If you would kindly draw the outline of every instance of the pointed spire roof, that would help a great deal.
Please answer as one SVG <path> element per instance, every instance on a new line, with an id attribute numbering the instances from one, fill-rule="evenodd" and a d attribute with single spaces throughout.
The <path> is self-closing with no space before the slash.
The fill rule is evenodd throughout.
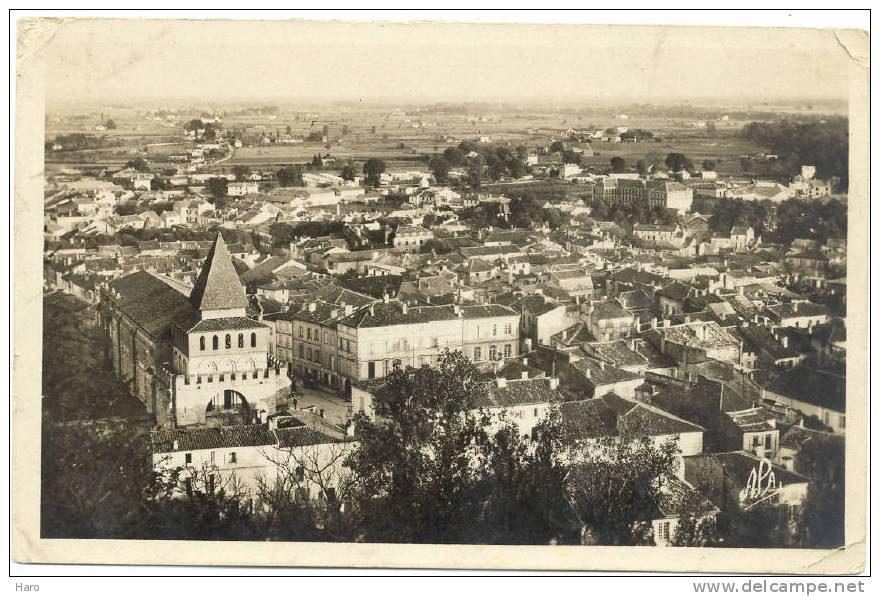
<path id="1" fill-rule="evenodd" d="M 222 236 L 218 234 L 208 253 L 207 258 L 190 295 L 190 301 L 199 311 L 206 311 L 247 308 L 248 304 L 244 290 L 236 272 Z"/>

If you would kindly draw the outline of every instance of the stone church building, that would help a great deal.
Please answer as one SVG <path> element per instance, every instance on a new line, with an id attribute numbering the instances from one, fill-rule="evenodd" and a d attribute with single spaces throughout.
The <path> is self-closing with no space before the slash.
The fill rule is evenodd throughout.
<path id="1" fill-rule="evenodd" d="M 274 360 L 269 351 L 269 327 L 245 315 L 248 301 L 222 237 L 218 233 L 192 290 L 188 296 L 171 280 L 143 271 L 131 273 L 105 285 L 101 290 L 100 319 L 111 338 L 115 373 L 130 386 L 131 393 L 142 401 L 158 426 L 250 424 L 262 422 L 290 397 L 290 382 L 285 365 Z"/>

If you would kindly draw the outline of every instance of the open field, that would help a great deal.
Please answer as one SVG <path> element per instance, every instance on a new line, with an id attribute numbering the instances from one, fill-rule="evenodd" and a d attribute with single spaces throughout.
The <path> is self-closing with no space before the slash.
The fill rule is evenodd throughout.
<path id="1" fill-rule="evenodd" d="M 402 109 L 356 108 L 335 106 L 331 109 L 312 112 L 281 110 L 273 114 L 239 112 L 224 118 L 223 126 L 246 143 L 229 159 L 216 166 L 216 171 L 228 171 L 236 165 L 246 165 L 254 169 L 275 169 L 284 165 L 309 162 L 316 153 L 331 153 L 339 162 L 339 168 L 349 159 L 361 164 L 372 157 L 384 160 L 388 171 L 416 170 L 427 171 L 427 158 L 451 146 L 447 139 L 476 141 L 482 136 L 489 136 L 490 142 L 526 146 L 530 151 L 561 138 L 561 132 L 567 129 L 607 128 L 617 126 L 651 130 L 662 142 L 606 144 L 593 142 L 594 156 L 585 159 L 585 165 L 596 170 L 607 168 L 611 157 L 622 156 L 632 168 L 639 159 L 664 159 L 669 152 L 683 152 L 698 166 L 703 159 L 714 160 L 721 174 L 741 174 L 739 156 L 765 150 L 735 136 L 745 121 L 714 120 L 718 131 L 711 133 L 696 127 L 697 120 L 680 117 L 659 116 L 653 111 L 628 113 L 626 118 L 611 110 L 537 109 Z M 181 110 L 175 113 L 176 122 L 147 118 L 147 111 L 114 107 L 110 109 L 59 113 L 47 118 L 46 138 L 77 132 L 122 140 L 121 146 L 98 150 L 47 155 L 47 163 L 61 163 L 73 167 L 122 165 L 135 157 L 155 158 L 184 150 L 189 144 L 182 139 L 182 123 L 198 117 L 199 111 Z M 306 137 L 312 133 L 322 133 L 326 125 L 328 143 L 317 143 L 261 145 L 261 135 L 291 135 Z M 109 115 L 117 124 L 117 130 L 97 132 L 93 129 Z M 760 163 L 752 162 L 752 173 L 760 175 L 763 169 Z M 703 118 L 719 116 L 708 113 Z"/>

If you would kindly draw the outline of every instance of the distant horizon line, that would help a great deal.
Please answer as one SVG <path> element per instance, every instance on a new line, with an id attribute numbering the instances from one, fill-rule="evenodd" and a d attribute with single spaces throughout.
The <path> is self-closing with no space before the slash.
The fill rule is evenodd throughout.
<path id="1" fill-rule="evenodd" d="M 729 107 L 754 107 L 761 104 L 776 106 L 788 104 L 813 104 L 846 106 L 849 99 L 845 96 L 751 96 L 745 95 L 734 98 L 728 95 L 708 96 L 659 96 L 649 99 L 634 97 L 607 98 L 593 97 L 541 98 L 474 98 L 402 99 L 398 96 L 364 98 L 336 96 L 269 96 L 262 98 L 253 96 L 216 98 L 207 98 L 195 96 L 156 95 L 152 96 L 101 98 L 86 97 L 64 98 L 46 98 L 45 107 L 59 108 L 65 104 L 105 106 L 122 103 L 137 105 L 153 103 L 228 104 L 245 106 L 274 105 L 278 107 L 295 103 L 308 105 L 325 103 L 338 104 L 354 104 L 392 106 L 479 106 L 490 105 L 510 107 L 572 106 L 578 104 L 592 104 L 600 107 L 669 105 L 699 107 L 705 105 Z"/>

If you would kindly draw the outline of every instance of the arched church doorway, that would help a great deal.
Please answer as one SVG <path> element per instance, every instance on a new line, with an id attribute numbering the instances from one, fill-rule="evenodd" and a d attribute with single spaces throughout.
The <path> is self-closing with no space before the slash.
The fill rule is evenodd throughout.
<path id="1" fill-rule="evenodd" d="M 221 393 L 213 396 L 206 406 L 206 420 L 209 424 L 213 423 L 219 425 L 244 424 L 249 424 L 253 422 L 253 414 L 250 405 L 244 395 L 237 391 L 230 389 L 226 389 Z"/>

